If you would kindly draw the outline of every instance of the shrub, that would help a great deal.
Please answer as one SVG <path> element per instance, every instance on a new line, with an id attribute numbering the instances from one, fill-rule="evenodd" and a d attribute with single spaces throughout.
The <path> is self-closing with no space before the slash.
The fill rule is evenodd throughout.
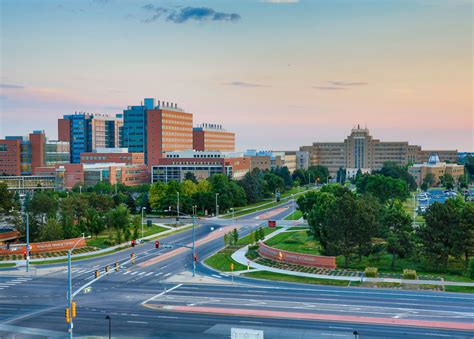
<path id="1" fill-rule="evenodd" d="M 250 250 L 258 250 L 259 247 L 258 242 L 257 244 L 251 245 L 247 248 Z"/>
<path id="2" fill-rule="evenodd" d="M 103 244 L 107 246 L 111 246 L 115 245 L 115 241 L 111 239 L 105 239 L 103 243 L 105 243 Z"/>
<path id="3" fill-rule="evenodd" d="M 414 280 L 417 278 L 416 270 L 410 269 L 404 269 L 403 272 L 403 279 L 407 279 Z"/>
<path id="4" fill-rule="evenodd" d="M 375 267 L 366 267 L 364 273 L 366 277 L 370 277 L 373 278 L 377 277 L 378 269 Z"/>

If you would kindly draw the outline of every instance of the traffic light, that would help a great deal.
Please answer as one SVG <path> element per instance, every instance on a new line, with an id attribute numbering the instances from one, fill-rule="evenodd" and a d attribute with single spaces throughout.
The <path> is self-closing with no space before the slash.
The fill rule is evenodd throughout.
<path id="1" fill-rule="evenodd" d="M 135 262 L 135 257 L 134 253 L 131 253 L 131 261 L 133 265 Z"/>
<path id="2" fill-rule="evenodd" d="M 107 264 L 105 267 L 105 272 L 108 273 L 108 270 L 109 268 Z"/>
<path id="3" fill-rule="evenodd" d="M 155 243 L 155 248 L 158 249 L 160 244 L 158 240 L 156 240 Z"/>
<path id="4" fill-rule="evenodd" d="M 131 240 L 131 247 L 135 247 L 135 240 Z"/>
<path id="5" fill-rule="evenodd" d="M 76 316 L 76 303 L 74 302 L 72 302 L 71 307 L 72 313 L 71 311 L 72 318 L 75 318 Z"/>
<path id="6" fill-rule="evenodd" d="M 26 249 L 23 253 L 24 260 L 28 259 L 27 258 L 27 253 Z"/>
<path id="7" fill-rule="evenodd" d="M 197 255 L 194 255 L 193 260 L 194 258 L 194 262 L 197 262 Z"/>
<path id="8" fill-rule="evenodd" d="M 101 275 L 100 274 L 99 270 L 96 270 L 95 273 L 95 278 L 97 278 Z"/>
<path id="9" fill-rule="evenodd" d="M 65 309 L 65 319 L 67 323 L 70 323 L 71 320 L 70 315 L 70 311 L 69 307 Z"/>
<path id="10" fill-rule="evenodd" d="M 234 263 L 231 263 L 230 266 L 232 272 L 234 269 Z"/>
<path id="11" fill-rule="evenodd" d="M 115 264 L 115 271 L 118 272 L 119 270 L 119 265 L 117 261 Z"/>

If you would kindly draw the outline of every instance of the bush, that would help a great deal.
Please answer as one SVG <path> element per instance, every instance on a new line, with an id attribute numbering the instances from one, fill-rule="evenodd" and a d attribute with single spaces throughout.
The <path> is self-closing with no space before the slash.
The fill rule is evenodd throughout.
<path id="1" fill-rule="evenodd" d="M 365 277 L 369 277 L 373 278 L 377 277 L 378 269 L 375 267 L 366 267 L 364 273 Z"/>
<path id="2" fill-rule="evenodd" d="M 417 280 L 416 279 L 417 277 L 416 270 L 410 269 L 404 269 L 403 272 L 403 279 Z"/>
<path id="3" fill-rule="evenodd" d="M 258 242 L 257 244 L 251 245 L 247 248 L 250 250 L 258 250 L 259 247 Z"/>
<path id="4" fill-rule="evenodd" d="M 469 266 L 469 277 L 472 279 L 474 279 L 474 259 L 470 259 Z"/>
<path id="5" fill-rule="evenodd" d="M 105 239 L 103 243 L 105 243 L 103 244 L 107 246 L 111 246 L 115 245 L 115 241 L 111 239 Z"/>

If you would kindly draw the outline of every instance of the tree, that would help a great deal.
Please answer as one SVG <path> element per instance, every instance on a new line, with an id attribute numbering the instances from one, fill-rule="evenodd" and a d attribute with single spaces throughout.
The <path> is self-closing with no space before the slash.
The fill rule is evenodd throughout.
<path id="1" fill-rule="evenodd" d="M 377 207 L 377 203 L 372 197 L 356 197 L 356 209 L 354 215 L 353 224 L 354 240 L 357 245 L 359 262 L 361 261 L 364 250 L 368 253 L 371 248 L 371 239 L 377 234 L 378 228 L 377 229 L 376 215 L 375 211 Z"/>
<path id="2" fill-rule="evenodd" d="M 313 182 L 315 181 L 319 183 L 326 183 L 328 182 L 329 172 L 327 167 L 322 165 L 318 165 L 314 166 L 309 166 L 308 171 L 311 175 L 311 181 Z"/>
<path id="3" fill-rule="evenodd" d="M 142 225 L 140 224 L 142 223 L 141 216 L 139 215 L 135 215 L 132 220 L 133 230 L 133 239 L 138 239 L 139 237 L 139 229 Z"/>
<path id="4" fill-rule="evenodd" d="M 282 167 L 278 167 L 275 169 L 271 171 L 273 173 L 283 179 L 286 188 L 291 188 L 293 185 L 293 179 L 289 170 L 288 167 L 284 166 Z"/>
<path id="5" fill-rule="evenodd" d="M 326 217 L 330 210 L 334 205 L 336 201 L 336 197 L 332 194 L 327 192 L 314 192 L 314 200 L 311 205 L 310 210 L 307 217 L 310 228 L 311 234 L 320 242 L 321 246 L 325 249 L 328 247 L 327 242 L 327 237 L 325 231 L 325 227 Z M 298 201 L 298 205 L 302 208 Z M 310 207 L 305 206 L 306 209 Z"/>
<path id="6" fill-rule="evenodd" d="M 379 170 L 372 173 L 375 174 L 380 174 L 384 176 L 390 177 L 394 179 L 400 179 L 405 181 L 410 191 L 416 190 L 417 186 L 415 180 L 412 175 L 408 171 L 408 166 L 400 166 L 394 162 L 388 161 L 383 163 L 383 167 Z"/>
<path id="7" fill-rule="evenodd" d="M 465 203 L 461 213 L 460 222 L 460 230 L 461 234 L 460 241 L 460 250 L 463 254 L 464 252 L 465 262 L 467 266 L 471 256 L 474 252 L 474 203 Z"/>
<path id="8" fill-rule="evenodd" d="M 341 167 L 340 167 L 337 172 L 336 179 L 337 183 L 341 184 L 341 185 L 345 183 L 346 179 L 346 170 Z"/>
<path id="9" fill-rule="evenodd" d="M 239 185 L 242 187 L 245 192 L 248 203 L 254 203 L 259 201 L 264 198 L 264 187 L 263 187 L 265 183 L 262 178 L 260 170 L 255 169 L 251 172 L 247 173 L 246 174 L 243 179 L 239 181 Z"/>
<path id="10" fill-rule="evenodd" d="M 448 269 L 449 255 L 459 255 L 460 245 L 462 234 L 460 230 L 460 210 L 455 199 L 449 199 L 443 204 L 436 202 L 430 206 L 425 214 L 425 224 L 418 229 L 418 234 L 423 245 L 425 253 L 434 260 L 439 268 L 439 263 L 443 263 L 446 270 Z"/>
<path id="11" fill-rule="evenodd" d="M 189 180 L 184 180 L 181 184 L 181 192 L 185 195 L 189 197 L 190 197 L 197 192 L 197 186 L 193 181 Z"/>
<path id="12" fill-rule="evenodd" d="M 47 222 L 41 227 L 40 233 L 40 237 L 41 241 L 49 241 L 60 240 L 64 239 L 64 233 L 60 223 L 55 219 L 53 218 L 49 218 Z"/>
<path id="13" fill-rule="evenodd" d="M 97 238 L 98 234 L 100 234 L 105 228 L 105 222 L 103 217 L 96 209 L 92 208 L 88 208 L 86 211 L 86 224 L 87 230 Z"/>
<path id="14" fill-rule="evenodd" d="M 232 237 L 234 245 L 236 242 L 237 244 L 237 242 L 239 238 L 238 232 L 237 229 L 234 228 L 232 232 Z"/>
<path id="15" fill-rule="evenodd" d="M 411 225 L 412 221 L 411 217 L 404 211 L 403 206 L 399 203 L 385 208 L 381 222 L 386 236 L 387 246 L 387 252 L 392 255 L 391 268 L 393 271 L 395 268 L 396 257 L 405 257 L 409 255 L 413 248 L 413 238 L 412 236 L 413 230 Z"/>
<path id="16" fill-rule="evenodd" d="M 445 173 L 444 175 L 440 177 L 440 181 L 442 186 L 443 186 L 447 189 L 450 190 L 454 188 L 454 179 L 452 175 L 448 173 Z"/>
<path id="17" fill-rule="evenodd" d="M 469 182 L 470 181 L 474 180 L 474 157 L 470 155 L 467 155 L 465 159 L 465 170 L 469 178 Z"/>
<path id="18" fill-rule="evenodd" d="M 265 238 L 265 232 L 263 228 L 261 227 L 258 229 L 259 233 L 259 238 L 260 240 L 264 240 Z"/>
<path id="19" fill-rule="evenodd" d="M 160 209 L 162 205 L 162 201 L 166 195 L 167 191 L 167 185 L 161 181 L 157 181 L 151 185 L 149 193 L 149 199 L 150 207 L 155 210 Z"/>
<path id="20" fill-rule="evenodd" d="M 431 187 L 434 186 L 435 182 L 435 177 L 433 173 L 427 173 L 424 178 L 423 181 L 423 183 L 426 183 L 427 187 Z"/>
<path id="21" fill-rule="evenodd" d="M 47 218 L 55 217 L 58 209 L 58 204 L 57 200 L 53 196 L 53 195 L 47 192 L 39 192 L 34 194 L 30 201 L 28 208 L 29 211 L 32 215 L 37 220 L 39 224 L 43 225 L 46 222 Z"/>
<path id="22" fill-rule="evenodd" d="M 186 172 L 184 178 L 185 180 L 189 180 L 193 182 L 193 183 L 197 183 L 198 181 L 194 173 L 190 172 Z"/>
<path id="23" fill-rule="evenodd" d="M 389 201 L 393 201 L 396 199 L 401 201 L 405 201 L 409 195 L 409 191 L 406 182 L 400 179 L 394 179 L 390 177 L 386 177 L 382 175 L 377 174 L 365 177 L 368 178 L 364 180 L 365 188 L 361 190 L 360 194 L 365 192 L 370 194 L 377 198 L 381 203 L 385 203 Z M 358 180 L 359 185 L 364 181 Z"/>
<path id="24" fill-rule="evenodd" d="M 298 169 L 293 172 L 292 177 L 293 180 L 300 183 L 301 184 L 306 184 L 309 182 L 309 178 L 306 172 L 302 169 Z"/>
<path id="25" fill-rule="evenodd" d="M 128 226 L 130 222 L 130 213 L 126 205 L 122 204 L 113 209 L 110 213 L 109 226 L 113 226 L 117 231 L 119 230 L 123 230 L 128 227 Z"/>

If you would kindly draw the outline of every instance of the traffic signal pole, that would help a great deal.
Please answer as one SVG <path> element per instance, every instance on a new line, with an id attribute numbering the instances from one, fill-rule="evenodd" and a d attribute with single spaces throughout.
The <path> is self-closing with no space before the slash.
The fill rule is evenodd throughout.
<path id="1" fill-rule="evenodd" d="M 68 306 L 71 313 L 72 307 L 72 281 L 71 262 L 71 254 L 72 250 L 69 250 L 68 253 L 68 302 Z M 73 339 L 73 321 L 72 317 L 70 317 L 69 328 L 69 338 Z"/>
<path id="2" fill-rule="evenodd" d="M 193 206 L 192 225 L 192 234 L 193 244 L 192 248 L 193 256 L 192 261 L 193 259 L 193 277 L 195 277 L 196 266 L 195 255 L 196 257 L 195 248 L 195 211 L 197 208 L 197 206 Z"/>

